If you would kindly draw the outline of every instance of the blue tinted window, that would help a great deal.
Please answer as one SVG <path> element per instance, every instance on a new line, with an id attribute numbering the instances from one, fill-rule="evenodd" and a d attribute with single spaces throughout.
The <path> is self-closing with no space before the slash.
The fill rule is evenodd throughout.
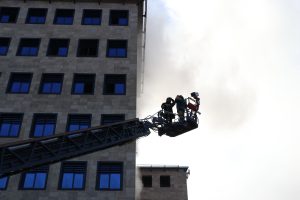
<path id="1" fill-rule="evenodd" d="M 74 10 L 70 9 L 58 9 L 57 8 L 55 17 L 54 22 L 54 24 L 67 25 L 71 25 L 73 24 Z"/>
<path id="2" fill-rule="evenodd" d="M 91 116 L 89 115 L 69 115 L 68 122 L 67 131 L 74 131 L 82 129 L 85 129 L 90 127 L 91 120 Z"/>
<path id="3" fill-rule="evenodd" d="M 21 39 L 17 53 L 18 56 L 37 56 L 38 54 L 38 50 L 40 43 L 40 39 Z"/>
<path id="4" fill-rule="evenodd" d="M 0 46 L 0 55 L 6 55 L 8 50 L 8 47 L 6 46 Z"/>
<path id="5" fill-rule="evenodd" d="M 41 189 L 45 189 L 46 186 L 47 176 L 48 171 L 49 167 L 47 166 L 43 166 L 41 167 L 32 169 L 30 172 L 24 173 L 22 174 L 21 183 L 21 189 Z"/>
<path id="6" fill-rule="evenodd" d="M 40 93 L 49 94 L 60 94 L 61 92 L 62 85 L 63 79 L 63 75 L 61 74 L 43 74 L 41 84 Z"/>
<path id="7" fill-rule="evenodd" d="M 122 188 L 122 172 L 123 168 L 121 163 L 100 163 L 102 162 L 98 163 L 97 175 L 98 179 L 97 188 L 101 190 L 121 190 Z"/>
<path id="8" fill-rule="evenodd" d="M 44 24 L 46 20 L 47 10 L 48 9 L 38 8 L 30 8 L 28 11 L 28 13 L 26 23 L 35 24 Z"/>
<path id="9" fill-rule="evenodd" d="M 127 41 L 125 40 L 108 40 L 107 47 L 107 57 L 116 57 L 123 58 L 127 57 Z"/>
<path id="10" fill-rule="evenodd" d="M 10 18 L 8 15 L 4 15 L 2 16 L 1 17 L 1 22 L 4 23 L 8 23 Z"/>
<path id="11" fill-rule="evenodd" d="M 61 56 L 66 56 L 67 55 L 68 49 L 64 47 L 60 47 L 58 50 L 58 55 Z"/>
<path id="12" fill-rule="evenodd" d="M 73 178 L 74 174 L 72 173 L 65 173 L 63 174 L 62 183 L 62 188 L 65 189 L 71 189 L 73 186 Z"/>
<path id="13" fill-rule="evenodd" d="M 2 177 L 4 178 L 0 178 L 0 190 L 6 189 L 8 181 L 8 177 Z"/>
<path id="14" fill-rule="evenodd" d="M 8 92 L 13 93 L 27 93 L 29 92 L 32 75 L 33 74 L 16 74 L 12 73 L 11 76 L 10 81 L 8 87 Z"/>
<path id="15" fill-rule="evenodd" d="M 125 92 L 125 84 L 120 83 L 116 83 L 115 86 L 115 94 L 124 94 Z"/>
<path id="16" fill-rule="evenodd" d="M 110 177 L 110 188 L 113 189 L 120 189 L 121 185 L 121 174 L 111 174 Z"/>
<path id="17" fill-rule="evenodd" d="M 86 164 L 87 163 L 79 162 L 66 162 L 62 164 L 62 170 L 61 175 L 60 186 L 59 184 L 60 189 L 74 190 L 83 189 L 85 184 Z"/>
<path id="18" fill-rule="evenodd" d="M 23 56 L 36 56 L 38 51 L 38 48 L 36 47 L 21 47 L 21 51 L 20 55 Z"/>
<path id="19" fill-rule="evenodd" d="M 22 120 L 22 115 L 20 114 L 3 114 L 1 115 L 0 116 L 0 137 L 17 137 L 19 134 L 20 129 Z"/>
<path id="20" fill-rule="evenodd" d="M 128 19 L 126 18 L 119 18 L 118 20 L 118 24 L 121 25 L 128 25 Z"/>
<path id="21" fill-rule="evenodd" d="M 100 25 L 101 23 L 101 19 L 102 11 L 100 10 L 89 10 L 85 9 L 83 12 L 83 16 L 82 23 L 84 25 Z"/>
<path id="22" fill-rule="evenodd" d="M 33 120 L 33 125 L 32 136 L 35 137 L 47 136 L 54 135 L 55 131 L 56 121 L 56 115 L 54 114 L 35 114 Z"/>
<path id="23" fill-rule="evenodd" d="M 84 83 L 78 82 L 79 83 L 75 83 L 74 89 L 74 93 L 79 94 L 85 93 L 84 92 Z"/>
<path id="24" fill-rule="evenodd" d="M 28 23 L 35 24 L 44 24 L 45 23 L 45 19 L 47 18 L 43 17 L 30 16 L 28 22 Z"/>

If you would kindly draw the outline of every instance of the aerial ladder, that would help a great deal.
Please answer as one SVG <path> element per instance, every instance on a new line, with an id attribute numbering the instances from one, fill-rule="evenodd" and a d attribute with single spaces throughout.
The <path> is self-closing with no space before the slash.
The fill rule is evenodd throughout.
<path id="1" fill-rule="evenodd" d="M 165 135 L 172 137 L 175 137 L 192 130 L 198 128 L 198 115 L 201 114 L 198 110 L 193 109 L 193 104 L 189 102 L 184 115 L 184 119 L 180 118 L 174 114 L 176 117 L 171 122 L 164 118 L 164 114 L 170 114 L 163 110 L 156 113 L 143 119 L 139 119 L 137 118 L 120 122 L 102 126 L 98 126 L 91 128 L 48 136 L 3 144 L 0 145 L 0 178 L 16 174 L 34 168 L 87 154 L 106 149 L 112 147 L 125 144 L 149 135 L 151 130 L 158 133 L 160 136 Z M 194 99 L 189 98 L 185 101 L 190 101 Z"/>

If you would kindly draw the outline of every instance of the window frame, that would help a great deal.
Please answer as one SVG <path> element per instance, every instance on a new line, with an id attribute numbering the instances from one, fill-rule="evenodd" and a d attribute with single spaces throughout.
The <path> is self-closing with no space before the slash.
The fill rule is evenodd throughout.
<path id="1" fill-rule="evenodd" d="M 39 92 L 37 93 L 44 95 L 59 95 L 63 92 L 62 91 L 64 79 L 64 74 L 62 73 L 43 73 L 41 77 L 39 89 Z M 44 83 L 49 83 L 53 84 L 54 82 L 55 81 L 51 82 L 47 81 L 47 79 L 56 79 L 54 78 L 60 79 L 62 80 L 59 80 L 61 85 L 60 86 L 60 91 L 59 93 L 43 92 L 43 87 Z"/>
<path id="2" fill-rule="evenodd" d="M 48 44 L 46 56 L 51 57 L 68 57 L 69 51 L 70 39 L 60 38 L 50 38 Z M 51 48 L 52 50 L 51 45 L 55 45 L 50 42 L 56 43 L 54 42 L 60 41 L 58 40 L 63 41 L 67 43 L 66 47 L 67 45 L 67 50 L 66 55 L 61 56 L 61 54 L 60 56 L 58 52 L 56 55 L 52 54 L 50 54 Z M 61 46 L 58 47 L 58 48 L 59 49 Z"/>
<path id="3" fill-rule="evenodd" d="M 31 85 L 33 76 L 33 73 L 29 73 L 25 72 L 27 73 L 17 72 L 12 72 L 10 75 L 9 81 L 7 86 L 6 93 L 11 94 L 29 94 L 30 92 Z M 27 78 L 29 78 L 28 85 L 28 91 L 26 92 L 14 92 L 10 90 L 12 90 L 12 86 L 14 79 L 13 75 L 14 76 L 18 76 L 19 75 L 27 75 L 31 76 Z M 22 83 L 26 82 L 24 81 L 25 82 L 20 82 Z"/>
<path id="4" fill-rule="evenodd" d="M 75 14 L 75 9 L 67 9 L 61 8 L 63 9 L 57 8 L 55 11 L 53 22 L 54 25 L 72 25 L 74 24 Z M 67 11 L 65 10 L 72 11 L 72 23 L 68 24 L 65 23 L 63 24 L 57 22 L 58 12 L 62 12 L 65 11 L 63 12 Z M 65 16 L 64 18 L 66 18 Z"/>
<path id="5" fill-rule="evenodd" d="M 19 180 L 19 190 L 46 190 L 47 186 L 49 171 L 49 165 L 45 165 L 47 166 L 43 166 L 35 168 L 34 168 L 28 171 L 22 173 Z M 45 177 L 44 187 L 42 188 L 35 188 L 35 183 L 36 177 L 38 173 L 45 173 L 46 176 Z M 34 176 L 33 187 L 29 188 L 25 188 L 24 186 L 27 174 L 34 174 Z"/>
<path id="6" fill-rule="evenodd" d="M 32 119 L 31 127 L 30 132 L 30 138 L 38 138 L 43 137 L 56 135 L 55 134 L 57 122 L 57 114 L 55 113 L 34 113 Z M 40 136 L 36 136 L 34 135 L 35 131 L 35 127 L 37 120 L 38 122 L 38 117 L 40 117 L 40 120 L 43 120 L 43 122 L 47 120 L 53 120 L 54 122 L 54 127 L 53 134 L 51 135 L 44 135 L 45 127 L 44 127 L 46 123 L 43 123 L 43 134 Z M 51 119 L 49 118 L 54 117 Z"/>
<path id="7" fill-rule="evenodd" d="M 110 10 L 109 15 L 109 26 L 129 26 L 129 10 Z M 127 17 L 127 24 L 122 24 L 118 23 L 116 24 L 112 22 L 113 20 L 112 18 L 113 12 L 123 12 L 125 13 L 126 11 Z"/>
<path id="8" fill-rule="evenodd" d="M 7 56 L 9 49 L 11 41 L 11 38 L 7 37 L 0 37 L 0 40 L 2 40 L 6 42 L 7 42 L 7 48 L 5 54 L 1 54 L 0 52 L 0 56 Z M 6 40 L 8 41 L 5 41 Z"/>
<path id="9" fill-rule="evenodd" d="M 101 26 L 102 22 L 102 10 L 100 9 L 83 9 L 82 16 L 81 25 L 92 26 Z M 94 12 L 98 11 L 100 14 L 100 23 L 98 24 L 87 24 L 84 22 L 85 18 L 85 16 L 86 12 L 90 12 L 88 11 L 94 11 Z"/>
<path id="10" fill-rule="evenodd" d="M 99 191 L 121 191 L 123 190 L 124 172 L 124 164 L 123 162 L 115 161 L 98 161 L 97 164 L 96 181 L 95 189 Z M 120 188 L 116 189 L 107 188 L 103 189 L 100 188 L 100 175 L 101 173 L 99 167 L 100 164 L 109 165 L 111 166 L 116 165 L 114 166 L 119 165 L 121 167 L 120 174 Z M 104 172 L 101 174 L 107 174 L 111 175 L 113 172 Z M 110 184 L 110 179 L 111 177 L 109 175 L 109 186 Z"/>
<path id="11" fill-rule="evenodd" d="M 20 7 L 8 7 L 4 6 L 4 7 L 0 7 L 0 23 L 17 23 L 19 14 L 20 12 Z M 2 13 L 3 11 L 2 10 L 3 8 L 6 9 L 16 9 L 17 12 L 14 20 L 9 22 L 10 21 L 6 22 L 3 22 L 2 19 L 2 15 L 3 17 Z"/>
<path id="12" fill-rule="evenodd" d="M 152 188 L 153 186 L 153 180 L 152 175 L 142 175 L 142 180 L 143 188 Z M 151 182 L 146 182 L 149 181 Z"/>
<path id="13" fill-rule="evenodd" d="M 76 56 L 82 58 L 97 58 L 99 55 L 99 39 L 78 39 L 77 53 Z M 86 45 L 81 43 L 85 41 L 89 41 L 93 43 L 92 41 L 96 42 L 96 55 L 84 55 L 80 54 L 80 50 L 84 47 L 81 47 Z"/>
<path id="14" fill-rule="evenodd" d="M 74 95 L 94 95 L 95 89 L 96 74 L 89 74 L 79 73 L 75 73 L 73 76 L 72 87 L 71 94 Z M 76 93 L 75 90 L 75 86 L 76 82 L 80 81 L 78 80 L 83 80 L 89 82 L 90 80 L 92 84 L 92 91 L 89 93 L 85 93 L 87 92 L 83 91 L 83 93 Z M 84 82 L 84 86 L 83 90 L 86 90 L 85 89 L 86 82 Z M 85 76 L 87 77 L 84 77 Z"/>
<path id="15" fill-rule="evenodd" d="M 20 38 L 20 41 L 19 42 L 17 51 L 16 56 L 31 57 L 37 57 L 39 53 L 39 50 L 41 42 L 41 38 Z M 29 46 L 29 48 L 35 47 L 36 48 L 37 48 L 37 50 L 36 54 L 32 55 L 30 54 L 26 55 L 22 55 L 22 48 L 27 46 L 22 46 L 22 42 L 26 42 L 27 39 L 27 41 L 30 40 L 36 40 L 38 43 L 37 47 L 36 47 L 34 46 Z"/>
<path id="16" fill-rule="evenodd" d="M 6 190 L 8 186 L 9 181 L 9 177 L 11 176 L 7 176 L 0 178 L 1 179 L 2 179 L 6 178 L 5 187 L 1 188 L 0 186 L 0 192 L 2 190 Z"/>
<path id="17" fill-rule="evenodd" d="M 9 135 L 6 136 L 2 136 L 0 133 L 0 138 L 18 138 L 20 134 L 22 127 L 24 114 L 22 113 L 0 113 L 0 132 L 1 134 L 1 130 L 3 118 L 6 119 L 2 116 L 7 116 L 7 118 L 14 118 L 14 120 L 17 119 L 19 123 L 19 128 L 17 133 L 16 136 L 12 136 L 10 135 L 12 133 L 9 133 Z M 11 128 L 10 126 L 9 130 L 9 132 Z"/>
<path id="18" fill-rule="evenodd" d="M 66 126 L 66 132 L 70 132 L 82 130 L 84 129 L 73 130 L 71 130 L 73 131 L 69 130 L 71 121 L 71 117 L 74 117 L 78 119 L 78 118 L 82 117 L 86 117 L 86 120 L 87 118 L 89 122 L 88 124 L 88 128 L 92 127 L 91 126 L 92 118 L 92 114 L 68 114 Z M 83 128 L 85 129 L 87 128 Z"/>
<path id="19" fill-rule="evenodd" d="M 169 175 L 161 175 L 160 178 L 160 188 L 170 188 L 171 186 L 171 176 Z M 167 181 L 162 179 L 164 179 L 164 178 L 168 178 L 168 184 L 162 182 Z M 167 185 L 164 185 L 165 184 Z"/>
<path id="20" fill-rule="evenodd" d="M 104 75 L 103 90 L 103 95 L 120 95 L 124 95 L 125 96 L 127 92 L 127 74 L 106 74 Z M 124 76 L 124 93 L 118 94 L 117 92 L 117 94 L 114 92 L 115 93 L 111 93 L 107 91 L 109 89 L 106 89 L 108 83 L 107 83 L 109 75 L 110 76 Z M 116 84 L 115 82 L 114 84 Z"/>
<path id="21" fill-rule="evenodd" d="M 48 9 L 46 8 L 28 8 L 27 15 L 25 20 L 25 24 L 45 24 L 47 19 Z M 34 23 L 30 22 L 30 17 L 32 16 L 28 15 L 31 13 L 29 12 L 34 10 L 41 10 L 42 12 L 42 9 L 45 13 L 44 19 L 43 23 Z M 40 17 L 42 16 L 37 16 Z"/>
<path id="22" fill-rule="evenodd" d="M 87 174 L 87 170 L 88 166 L 87 165 L 87 161 L 63 161 L 62 163 L 61 161 L 60 172 L 58 186 L 58 190 L 64 190 L 68 191 L 73 190 L 78 190 L 80 191 L 85 190 L 86 184 L 87 177 L 86 179 Z M 71 163 L 78 164 L 78 165 L 82 164 L 85 169 L 84 168 L 83 177 L 83 187 L 81 188 L 66 188 L 62 188 L 63 178 L 64 173 L 71 173 L 73 174 L 72 187 L 73 187 L 74 183 L 74 174 L 79 174 L 79 172 L 64 172 L 64 166 Z"/>
<path id="23" fill-rule="evenodd" d="M 106 57 L 109 58 L 120 58 L 125 59 L 123 58 L 128 58 L 128 40 L 124 39 L 108 39 L 107 42 L 106 53 Z M 111 56 L 109 52 L 111 50 L 109 49 L 114 49 L 118 50 L 119 49 L 124 49 L 122 48 L 117 48 L 109 47 L 113 44 L 109 44 L 112 42 L 123 42 L 127 43 L 125 45 L 125 56 L 121 56 L 117 55 L 115 56 Z"/>

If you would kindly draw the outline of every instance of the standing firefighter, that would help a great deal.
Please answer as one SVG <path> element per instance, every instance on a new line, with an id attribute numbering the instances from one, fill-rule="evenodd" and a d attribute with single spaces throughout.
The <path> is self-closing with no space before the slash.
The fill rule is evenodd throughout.
<path id="1" fill-rule="evenodd" d="M 181 121 L 184 121 L 184 115 L 186 108 L 187 107 L 186 102 L 183 96 L 181 95 L 177 95 L 175 99 L 175 101 L 177 109 L 177 113 L 179 117 L 180 122 Z"/>
<path id="2" fill-rule="evenodd" d="M 172 123 L 172 119 L 176 118 L 175 117 L 175 115 L 173 113 L 173 106 L 175 105 L 175 101 L 170 97 L 169 96 L 166 100 L 166 102 L 161 105 L 161 107 L 163 110 L 164 111 L 163 116 L 169 123 Z"/>

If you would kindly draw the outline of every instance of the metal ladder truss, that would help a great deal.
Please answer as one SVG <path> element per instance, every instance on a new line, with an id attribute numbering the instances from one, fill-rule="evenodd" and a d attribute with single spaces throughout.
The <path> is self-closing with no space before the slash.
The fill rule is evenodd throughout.
<path id="1" fill-rule="evenodd" d="M 67 133 L 57 134 L 53 136 L 37 138 L 0 145 L 0 178 L 6 176 L 15 174 L 36 167 L 61 161 L 108 148 L 136 140 L 138 138 L 149 135 L 150 131 L 148 126 L 145 126 L 143 122 L 136 118 L 136 119 L 124 121 L 123 122 L 76 131 Z"/>

